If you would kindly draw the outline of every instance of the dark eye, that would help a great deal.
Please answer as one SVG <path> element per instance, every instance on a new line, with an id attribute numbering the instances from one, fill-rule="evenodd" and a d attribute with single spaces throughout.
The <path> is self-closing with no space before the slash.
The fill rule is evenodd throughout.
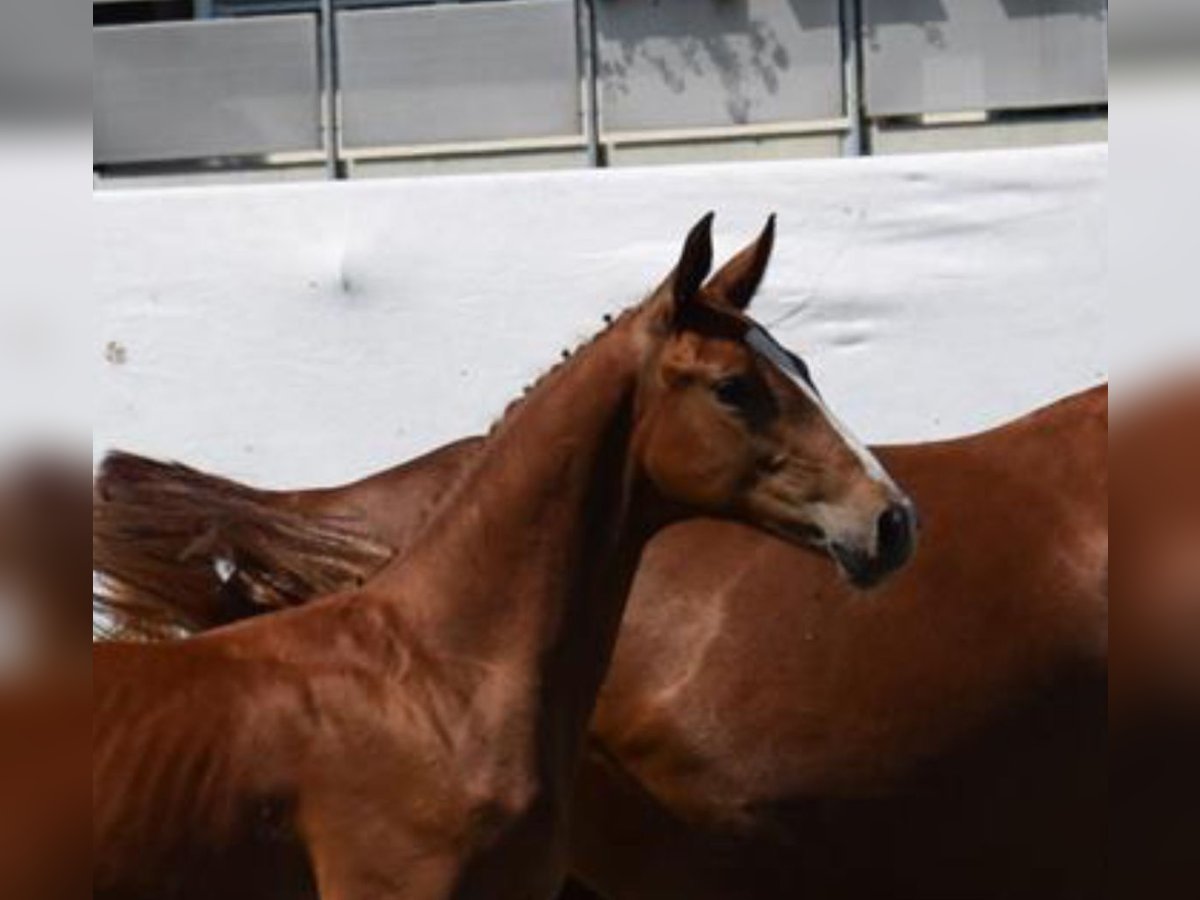
<path id="1" fill-rule="evenodd" d="M 741 410 L 746 408 L 751 400 L 752 388 L 749 379 L 743 376 L 731 376 L 717 381 L 712 388 L 714 394 L 718 401 L 731 408 Z"/>

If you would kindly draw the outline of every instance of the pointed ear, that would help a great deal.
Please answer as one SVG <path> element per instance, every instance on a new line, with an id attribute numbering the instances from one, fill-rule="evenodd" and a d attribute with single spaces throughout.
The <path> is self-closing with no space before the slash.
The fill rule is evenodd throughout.
<path id="1" fill-rule="evenodd" d="M 775 231 L 775 214 L 772 213 L 758 238 L 738 253 L 715 274 L 705 287 L 706 294 L 718 302 L 725 303 L 740 311 L 748 306 L 760 285 L 772 253 Z"/>
<path id="2" fill-rule="evenodd" d="M 712 237 L 711 233 L 714 213 L 710 211 L 702 217 L 690 231 L 685 241 L 680 258 L 669 279 L 671 294 L 677 312 L 693 300 L 699 291 L 711 268 L 712 262 Z"/>

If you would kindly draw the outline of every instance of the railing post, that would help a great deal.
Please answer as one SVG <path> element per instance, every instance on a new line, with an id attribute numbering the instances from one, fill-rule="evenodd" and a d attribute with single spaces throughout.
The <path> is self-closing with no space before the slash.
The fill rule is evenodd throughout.
<path id="1" fill-rule="evenodd" d="M 606 164 L 600 137 L 600 125 L 598 79 L 598 45 L 595 0 L 576 0 L 578 42 L 581 64 L 581 76 L 583 83 L 583 128 L 586 145 L 587 160 L 589 167 L 601 167 Z"/>
<path id="2" fill-rule="evenodd" d="M 345 174 L 340 155 L 340 120 L 339 101 L 340 83 L 337 50 L 337 35 L 336 0 L 320 0 L 320 64 L 323 102 L 322 109 L 326 177 L 332 180 L 344 178 Z"/>
<path id="3" fill-rule="evenodd" d="M 840 15 L 845 113 L 850 126 L 843 142 L 843 156 L 861 156 L 871 154 L 869 125 L 866 113 L 863 83 L 862 24 L 862 0 L 840 0 L 841 11 Z"/>

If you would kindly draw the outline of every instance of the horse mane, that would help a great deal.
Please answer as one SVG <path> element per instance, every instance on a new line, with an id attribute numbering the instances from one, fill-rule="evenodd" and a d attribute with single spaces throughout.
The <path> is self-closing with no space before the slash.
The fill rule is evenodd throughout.
<path id="1" fill-rule="evenodd" d="M 577 343 L 574 349 L 565 348 L 561 351 L 559 359 L 523 388 L 521 394 L 508 403 L 500 416 L 493 421 L 486 434 L 489 439 L 506 420 L 520 407 L 528 396 L 540 388 L 574 358 L 607 334 L 618 324 L 630 317 L 643 306 L 639 303 L 625 309 L 619 315 L 605 314 L 603 318 L 603 327 Z"/>
<path id="2" fill-rule="evenodd" d="M 175 463 L 163 463 L 120 451 L 106 456 L 96 480 L 93 508 L 93 625 L 93 637 L 156 640 L 172 638 L 285 607 L 360 584 L 392 558 L 394 550 L 360 530 L 348 519 L 300 514 L 269 501 L 270 494 Z"/>

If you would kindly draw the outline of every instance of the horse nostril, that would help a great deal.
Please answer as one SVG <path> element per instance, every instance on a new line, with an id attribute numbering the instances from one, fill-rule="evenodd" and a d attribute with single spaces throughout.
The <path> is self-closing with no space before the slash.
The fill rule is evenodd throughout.
<path id="1" fill-rule="evenodd" d="M 913 515 L 908 506 L 902 503 L 892 503 L 880 516 L 877 523 L 878 556 L 881 563 L 889 568 L 900 565 L 909 557 L 913 546 L 914 530 Z"/>

